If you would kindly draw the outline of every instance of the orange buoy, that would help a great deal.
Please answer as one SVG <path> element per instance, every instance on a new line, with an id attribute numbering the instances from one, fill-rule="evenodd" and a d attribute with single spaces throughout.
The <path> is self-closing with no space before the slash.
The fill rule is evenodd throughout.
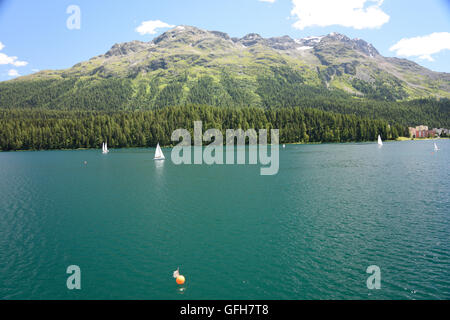
<path id="1" fill-rule="evenodd" d="M 185 282 L 185 277 L 183 275 L 179 275 L 176 279 L 176 283 L 179 285 L 183 285 Z"/>

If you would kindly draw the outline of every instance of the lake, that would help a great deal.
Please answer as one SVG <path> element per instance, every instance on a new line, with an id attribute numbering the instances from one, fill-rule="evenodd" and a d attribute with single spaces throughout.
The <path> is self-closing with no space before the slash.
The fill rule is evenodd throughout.
<path id="1" fill-rule="evenodd" d="M 354 299 L 450 299 L 450 140 L 438 140 L 440 151 L 433 152 L 433 141 L 386 142 L 380 150 L 375 143 L 304 145 L 287 145 L 285 149 L 280 148 L 280 166 L 278 175 L 260 176 L 260 165 L 174 165 L 170 159 L 170 149 L 163 149 L 168 161 L 153 162 L 154 149 L 131 149 L 113 150 L 106 156 L 99 150 L 24 152 L 0 153 L 0 299 Z M 77 264 L 81 269 L 81 290 L 68 290 L 66 268 Z M 365 282 L 370 275 L 365 270 L 373 264 L 381 269 L 381 290 L 369 290 Z M 178 268 L 186 278 L 186 284 L 178 287 L 171 273 Z"/>

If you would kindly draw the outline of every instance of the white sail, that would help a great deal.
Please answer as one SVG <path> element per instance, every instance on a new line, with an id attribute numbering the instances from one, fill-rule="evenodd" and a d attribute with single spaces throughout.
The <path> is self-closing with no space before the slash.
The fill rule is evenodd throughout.
<path id="1" fill-rule="evenodd" d="M 102 145 L 102 152 L 103 154 L 107 154 L 109 152 L 107 147 L 107 143 L 104 142 Z"/>
<path id="2" fill-rule="evenodd" d="M 154 159 L 157 160 L 164 160 L 165 158 L 163 153 L 160 147 L 159 142 L 158 144 L 155 152 L 155 155 Z"/>
<path id="3" fill-rule="evenodd" d="M 439 150 L 438 145 L 437 147 L 436 143 L 434 143 L 434 150 L 437 151 Z"/>
<path id="4" fill-rule="evenodd" d="M 381 146 L 383 145 L 383 143 L 380 135 L 378 135 L 378 145 Z"/>

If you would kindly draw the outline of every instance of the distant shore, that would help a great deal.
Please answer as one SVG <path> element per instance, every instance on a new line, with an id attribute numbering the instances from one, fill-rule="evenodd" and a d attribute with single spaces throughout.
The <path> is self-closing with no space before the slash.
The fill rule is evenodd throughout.
<path id="1" fill-rule="evenodd" d="M 446 139 L 450 139 L 449 137 L 430 138 L 414 138 L 400 137 L 395 140 L 397 141 L 418 141 L 435 140 Z"/>
<path id="2" fill-rule="evenodd" d="M 302 142 L 284 143 L 280 143 L 280 145 L 306 145 L 327 144 L 338 144 L 359 143 L 376 143 L 377 141 L 375 140 L 373 141 L 364 141 L 336 142 Z M 416 138 L 400 137 L 393 140 L 383 140 L 383 142 L 391 142 L 412 141 L 418 141 L 435 140 L 446 139 L 450 139 L 449 137 L 435 138 Z"/>
<path id="3" fill-rule="evenodd" d="M 47 151 L 76 151 L 97 150 L 101 150 L 101 148 L 76 148 L 72 149 L 38 149 L 16 150 L 0 150 L 0 152 L 26 152 Z M 310 145 L 331 144 L 339 144 L 362 143 L 376 143 L 376 141 L 358 141 L 360 142 L 353 141 L 348 142 L 300 142 L 282 143 L 278 144 L 281 146 L 286 145 Z M 450 139 L 450 137 L 434 138 L 414 138 L 400 137 L 394 140 L 386 140 L 383 142 L 390 142 L 413 141 L 424 141 L 431 140 Z M 122 150 L 131 149 L 153 149 L 157 147 L 133 147 L 111 148 L 112 149 Z M 172 148 L 176 145 L 161 145 L 161 148 Z"/>

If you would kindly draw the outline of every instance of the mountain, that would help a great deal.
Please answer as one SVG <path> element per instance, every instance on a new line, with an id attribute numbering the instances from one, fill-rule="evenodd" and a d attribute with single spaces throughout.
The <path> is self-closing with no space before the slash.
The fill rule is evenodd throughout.
<path id="1" fill-rule="evenodd" d="M 57 109 L 119 110 L 150 109 L 172 105 L 205 104 L 216 106 L 250 106 L 273 107 L 307 106 L 346 113 L 358 113 L 359 107 L 351 107 L 353 103 L 367 103 L 367 101 L 390 102 L 398 104 L 420 98 L 433 99 L 450 98 L 450 74 L 431 71 L 413 62 L 403 59 L 384 57 L 370 44 L 361 39 L 351 39 L 339 33 L 332 33 L 324 36 L 293 39 L 289 36 L 266 38 L 254 33 L 238 38 L 233 38 L 223 32 L 203 30 L 192 26 L 177 26 L 149 42 L 134 41 L 113 45 L 109 51 L 65 70 L 48 70 L 0 83 L 0 107 L 37 107 Z M 390 118 L 391 105 L 385 104 L 378 107 L 376 116 Z M 448 100 L 443 108 L 439 106 L 439 112 L 446 114 L 448 119 Z M 372 116 L 372 104 L 362 114 Z M 421 121 L 416 119 L 411 115 L 409 122 Z M 440 117 L 436 112 L 433 117 Z"/>

